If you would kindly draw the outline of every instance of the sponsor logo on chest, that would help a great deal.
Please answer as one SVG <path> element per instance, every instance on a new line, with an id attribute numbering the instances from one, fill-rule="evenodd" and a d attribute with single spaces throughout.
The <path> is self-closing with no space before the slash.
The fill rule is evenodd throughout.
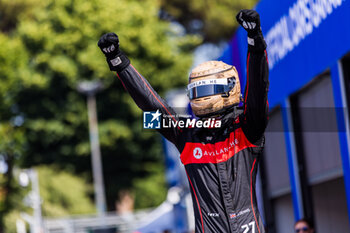
<path id="1" fill-rule="evenodd" d="M 193 154 L 194 158 L 199 159 L 203 157 L 204 156 L 219 156 L 229 152 L 230 151 L 235 149 L 235 146 L 239 144 L 239 143 L 238 139 L 233 140 L 235 141 L 230 142 L 227 146 L 218 148 L 211 144 L 205 145 L 204 144 L 202 148 L 200 147 L 195 147 L 193 150 Z"/>

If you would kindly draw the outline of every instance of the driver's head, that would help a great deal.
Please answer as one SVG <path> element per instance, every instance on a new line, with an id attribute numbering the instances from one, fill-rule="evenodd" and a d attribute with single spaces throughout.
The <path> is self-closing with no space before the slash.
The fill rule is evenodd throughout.
<path id="1" fill-rule="evenodd" d="M 187 88 L 191 106 L 194 114 L 199 117 L 204 117 L 218 115 L 224 112 L 229 107 L 239 104 L 241 96 L 239 79 L 237 71 L 235 67 L 220 61 L 209 61 L 201 64 L 194 68 L 190 74 L 188 88 Z"/>

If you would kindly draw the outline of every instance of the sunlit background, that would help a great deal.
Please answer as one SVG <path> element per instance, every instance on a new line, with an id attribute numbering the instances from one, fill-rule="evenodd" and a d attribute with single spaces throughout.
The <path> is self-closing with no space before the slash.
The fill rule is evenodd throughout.
<path id="1" fill-rule="evenodd" d="M 141 0 L 45 0 L 0 0 L 0 233 L 10 233 L 137 232 L 146 233 L 171 232 L 182 233 L 194 231 L 192 205 L 176 149 L 154 131 L 143 129 L 142 114 L 108 66 L 97 45 L 99 37 L 108 31 L 118 33 L 121 48 L 128 56 L 133 64 L 149 81 L 157 92 L 173 105 L 186 108 L 187 104 L 184 92 L 191 67 L 207 60 L 218 59 L 236 66 L 244 88 L 247 48 L 245 31 L 238 28 L 235 16 L 240 9 L 255 7 L 260 14 L 263 33 L 267 42 L 270 71 L 270 122 L 267 129 L 265 151 L 260 166 L 257 186 L 260 211 L 269 233 L 293 232 L 294 221 L 306 216 L 314 222 L 317 233 L 350 232 L 350 168 L 349 129 L 350 73 L 350 2 L 345 0 L 262 0 L 258 3 L 254 0 Z M 96 113 L 98 121 L 91 120 Z"/>

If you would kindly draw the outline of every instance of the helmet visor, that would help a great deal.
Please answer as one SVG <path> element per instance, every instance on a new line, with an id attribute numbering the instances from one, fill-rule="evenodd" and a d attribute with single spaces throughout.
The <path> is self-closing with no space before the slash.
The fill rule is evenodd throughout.
<path id="1" fill-rule="evenodd" d="M 232 77 L 231 78 L 223 79 L 215 79 L 203 80 L 195 82 L 189 84 L 187 88 L 188 92 L 188 96 L 190 100 L 203 97 L 227 93 L 232 90 L 235 85 L 235 79 L 236 78 Z"/>

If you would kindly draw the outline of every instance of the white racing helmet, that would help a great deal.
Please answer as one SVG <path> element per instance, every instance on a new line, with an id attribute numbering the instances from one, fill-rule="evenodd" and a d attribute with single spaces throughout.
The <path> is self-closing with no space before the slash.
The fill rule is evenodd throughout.
<path id="1" fill-rule="evenodd" d="M 191 73 L 189 79 L 189 83 L 187 87 L 188 95 L 193 113 L 199 117 L 218 115 L 230 107 L 239 104 L 241 96 L 239 77 L 235 67 L 220 61 L 207 61 L 194 68 Z"/>

